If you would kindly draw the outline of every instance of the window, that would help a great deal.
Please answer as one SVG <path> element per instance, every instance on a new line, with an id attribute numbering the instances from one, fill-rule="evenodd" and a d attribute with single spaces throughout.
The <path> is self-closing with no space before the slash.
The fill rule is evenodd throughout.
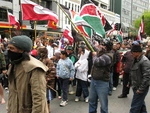
<path id="1" fill-rule="evenodd" d="M 65 2 L 65 6 L 67 7 L 67 2 Z"/>
<path id="2" fill-rule="evenodd" d="M 71 4 L 71 3 L 69 3 L 68 7 L 70 10 Z"/>
<path id="3" fill-rule="evenodd" d="M 74 4 L 72 4 L 72 8 L 70 9 L 74 10 Z"/>
<path id="4" fill-rule="evenodd" d="M 77 10 L 77 5 L 75 5 L 75 13 Z"/>
<path id="5" fill-rule="evenodd" d="M 8 22 L 7 10 L 3 8 L 0 8 L 0 21 L 7 22 Z"/>

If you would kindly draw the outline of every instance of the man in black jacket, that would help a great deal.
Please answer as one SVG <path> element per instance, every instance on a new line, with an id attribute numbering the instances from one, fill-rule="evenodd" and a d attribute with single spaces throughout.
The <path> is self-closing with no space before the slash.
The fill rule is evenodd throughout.
<path id="1" fill-rule="evenodd" d="M 109 87 L 110 73 L 112 61 L 112 56 L 114 55 L 110 53 L 110 51 L 112 48 L 113 44 L 109 41 L 105 41 L 104 43 L 99 45 L 98 48 L 99 51 L 97 53 L 93 53 L 93 64 L 91 72 L 92 79 L 91 80 L 90 88 L 89 103 L 89 113 L 97 113 L 97 106 L 98 102 L 97 100 L 99 99 L 101 107 L 100 108 L 100 112 L 103 113 L 108 113 L 108 97 Z"/>
<path id="2" fill-rule="evenodd" d="M 134 60 L 131 70 L 130 74 L 131 78 L 131 83 L 133 90 L 133 97 L 131 105 L 130 113 L 147 113 L 145 101 L 144 101 L 147 94 L 149 90 L 150 76 L 150 63 L 149 59 L 145 56 L 143 54 L 142 49 L 140 45 L 133 45 L 132 49 L 131 47 L 131 52 L 134 59 Z"/>

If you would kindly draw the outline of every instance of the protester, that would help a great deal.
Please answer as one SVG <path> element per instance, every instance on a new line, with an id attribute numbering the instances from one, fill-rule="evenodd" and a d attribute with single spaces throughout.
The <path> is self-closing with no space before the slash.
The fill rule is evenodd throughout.
<path id="1" fill-rule="evenodd" d="M 66 51 L 68 55 L 68 56 L 73 63 L 73 66 L 77 61 L 78 60 L 75 54 L 74 53 L 73 47 L 70 45 L 66 47 Z M 76 83 L 76 76 L 75 78 L 76 73 L 74 76 L 74 80 L 70 82 L 69 89 L 69 94 L 74 94 L 75 93 Z"/>
<path id="2" fill-rule="evenodd" d="M 93 57 L 94 55 L 93 61 L 93 65 L 91 73 L 92 77 L 90 86 L 89 103 L 89 113 L 97 113 L 98 99 L 99 99 L 101 107 L 100 108 L 100 112 L 103 113 L 108 113 L 108 98 L 109 86 L 110 74 L 110 70 L 112 62 L 112 58 L 113 54 L 110 54 L 110 49 L 111 51 L 113 44 L 109 41 L 107 41 L 102 44 L 98 46 L 98 48 L 99 52 L 97 53 L 93 52 Z"/>
<path id="3" fill-rule="evenodd" d="M 131 83 L 133 91 L 133 96 L 131 104 L 130 113 L 147 113 L 146 105 L 145 100 L 145 98 L 149 90 L 150 76 L 150 63 L 149 59 L 145 56 L 143 54 L 142 49 L 140 45 L 133 45 L 132 49 L 131 47 L 131 52 L 134 59 L 134 60 L 131 70 L 130 74 L 131 78 Z"/>
<path id="4" fill-rule="evenodd" d="M 39 57 L 39 60 L 45 64 L 48 68 L 48 70 L 46 74 L 47 86 L 47 100 L 49 112 L 50 112 L 50 101 L 54 98 L 53 93 L 54 89 L 55 91 L 54 86 L 55 82 L 56 70 L 56 69 L 54 65 L 53 61 L 48 58 L 48 51 L 46 47 L 44 46 L 40 46 L 42 47 L 39 47 L 37 52 Z"/>
<path id="5" fill-rule="evenodd" d="M 114 54 L 114 60 L 113 73 L 113 90 L 115 91 L 117 88 L 119 80 L 120 66 L 121 60 L 120 62 L 121 58 L 119 51 L 120 47 L 120 43 L 116 43 L 118 44 L 114 44 L 113 48 Z"/>
<path id="6" fill-rule="evenodd" d="M 68 55 L 66 51 L 61 51 L 61 57 L 60 55 L 61 59 L 58 61 L 56 69 L 57 74 L 55 75 L 59 78 L 60 86 L 61 84 L 62 96 L 62 102 L 61 100 L 60 106 L 64 107 L 65 106 L 69 103 L 67 103 L 68 97 L 69 81 L 72 81 L 74 78 L 75 70 L 72 62 L 68 57 Z"/>
<path id="7" fill-rule="evenodd" d="M 134 59 L 133 59 L 131 51 L 127 51 L 123 56 L 122 61 L 123 76 L 123 86 L 121 95 L 118 96 L 118 98 L 127 98 L 127 96 L 129 93 L 130 87 L 127 86 L 129 82 L 129 78 L 130 72 L 133 62 Z"/>
<path id="8" fill-rule="evenodd" d="M 83 95 L 85 102 L 88 102 L 89 98 L 88 83 L 88 75 L 87 77 L 88 73 L 88 62 L 87 58 L 82 57 L 85 53 L 85 47 L 80 47 L 83 45 L 79 46 L 79 48 L 83 48 L 81 50 L 81 54 L 79 59 L 75 64 L 76 72 L 77 70 L 76 75 L 77 83 L 76 96 L 75 100 L 76 102 L 80 100 L 82 94 L 83 92 Z"/>
<path id="9" fill-rule="evenodd" d="M 8 71 L 9 88 L 8 107 L 8 113 L 25 113 L 23 112 L 30 113 L 48 113 L 47 101 L 46 96 L 46 81 L 45 76 L 48 69 L 48 67 L 38 60 L 32 57 L 29 53 L 31 51 L 32 47 L 32 40 L 28 37 L 24 35 L 20 35 L 18 36 L 14 36 L 10 41 L 8 45 L 8 56 L 11 61 L 11 64 Z"/>

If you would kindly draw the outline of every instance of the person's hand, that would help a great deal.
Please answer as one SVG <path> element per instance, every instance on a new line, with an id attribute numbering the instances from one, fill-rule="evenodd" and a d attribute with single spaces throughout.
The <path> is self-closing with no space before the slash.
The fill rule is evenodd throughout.
<path id="1" fill-rule="evenodd" d="M 136 92 L 137 94 L 144 93 L 142 91 L 138 90 Z"/>
<path id="2" fill-rule="evenodd" d="M 92 52 L 92 56 L 96 56 L 97 54 L 97 52 Z"/>
<path id="3" fill-rule="evenodd" d="M 70 81 L 73 81 L 73 78 L 70 78 Z"/>
<path id="4" fill-rule="evenodd" d="M 57 80 L 59 78 L 58 74 L 57 76 L 56 74 Z"/>

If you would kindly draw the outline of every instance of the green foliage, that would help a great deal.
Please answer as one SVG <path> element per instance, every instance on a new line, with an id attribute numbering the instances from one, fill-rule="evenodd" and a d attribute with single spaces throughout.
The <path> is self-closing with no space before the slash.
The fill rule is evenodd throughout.
<path id="1" fill-rule="evenodd" d="M 134 21 L 134 26 L 137 30 L 138 31 L 141 21 L 142 16 L 144 16 L 144 30 L 146 34 L 150 36 L 150 11 L 145 11 L 138 19 Z"/>

